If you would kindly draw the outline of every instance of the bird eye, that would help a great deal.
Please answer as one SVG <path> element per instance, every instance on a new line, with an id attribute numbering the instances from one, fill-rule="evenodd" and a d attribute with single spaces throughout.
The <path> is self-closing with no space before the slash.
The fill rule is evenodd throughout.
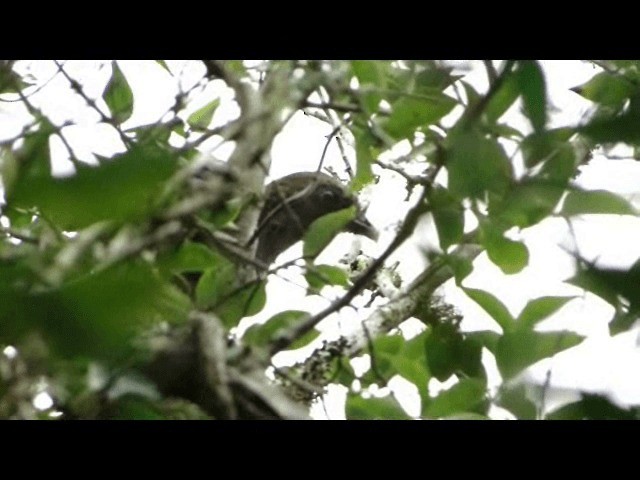
<path id="1" fill-rule="evenodd" d="M 337 197 L 336 193 L 334 191 L 330 190 L 325 190 L 320 193 L 320 197 L 321 201 L 325 202 L 334 201 Z"/>

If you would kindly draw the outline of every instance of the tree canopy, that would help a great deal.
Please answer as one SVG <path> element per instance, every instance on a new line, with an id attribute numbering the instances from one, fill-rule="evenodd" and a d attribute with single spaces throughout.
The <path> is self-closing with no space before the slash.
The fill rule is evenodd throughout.
<path id="1" fill-rule="evenodd" d="M 146 92 L 127 72 L 127 62 L 0 62 L 0 117 L 0 173 L 4 198 L 0 211 L 0 417 L 52 419 L 306 419 L 339 386 L 346 419 L 488 419 L 498 407 L 516 419 L 638 419 L 639 407 L 622 406 L 603 394 L 577 390 L 577 400 L 549 409 L 545 398 L 549 385 L 530 382 L 522 374 L 532 365 L 582 343 L 585 336 L 573 330 L 545 328 L 543 323 L 586 291 L 611 305 L 610 334 L 630 332 L 639 316 L 638 263 L 625 270 L 604 266 L 573 252 L 575 271 L 565 282 L 579 293 L 531 297 L 517 316 L 499 295 L 464 282 L 485 257 L 507 277 L 518 275 L 533 262 L 525 233 L 549 219 L 572 220 L 583 215 L 639 216 L 632 201 L 612 189 L 585 189 L 577 180 L 596 150 L 607 154 L 623 146 L 634 161 L 640 141 L 640 61 L 593 61 L 594 76 L 573 91 L 593 104 L 588 115 L 561 126 L 550 126 L 549 84 L 539 61 L 482 62 L 487 88 L 481 89 L 446 61 L 199 61 L 186 74 L 182 62 L 143 62 L 171 83 L 169 107 L 146 125 L 128 125 Z M 302 114 L 326 129 L 325 150 L 300 153 L 317 159 L 314 169 L 335 175 L 357 196 L 381 190 L 389 177 L 401 183 L 407 198 L 386 208 L 398 213 L 394 225 L 375 225 L 385 231 L 375 255 L 340 231 L 354 216 L 350 208 L 317 219 L 304 234 L 302 256 L 268 265 L 256 261 L 252 240 L 264 201 L 264 188 L 278 167 L 272 148 L 287 125 Z M 441 290 L 445 283 L 462 292 L 492 318 L 492 328 L 467 330 L 460 310 Z M 324 306 L 307 311 L 289 303 L 286 292 L 269 289 L 269 283 L 294 269 L 303 284 L 291 284 Z M 412 414 L 390 385 L 399 378 L 416 392 L 417 413 Z M 112 145 L 82 145 L 82 116 Z M 47 91 L 56 85 L 69 91 L 62 105 Z M 419 253 L 397 259 L 393 255 L 411 241 Z M 350 326 L 332 331 L 321 326 L 348 316 Z M 487 358 L 496 361 L 498 385 L 489 383 Z M 397 264 L 410 263 L 418 273 L 409 278 Z M 322 257 L 330 242 L 340 252 L 338 257 Z M 512 119 L 517 111 L 528 121 L 523 127 Z M 332 161 L 325 159 L 329 144 L 338 153 Z M 273 314 L 254 322 L 268 304 Z M 294 361 L 277 361 L 285 351 Z"/>

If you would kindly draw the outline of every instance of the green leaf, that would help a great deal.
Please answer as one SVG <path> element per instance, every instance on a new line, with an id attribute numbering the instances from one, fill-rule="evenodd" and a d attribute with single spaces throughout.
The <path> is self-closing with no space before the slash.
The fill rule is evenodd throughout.
<path id="1" fill-rule="evenodd" d="M 428 395 L 427 387 L 430 374 L 427 365 L 424 341 L 427 332 L 424 332 L 406 342 L 401 335 L 396 334 L 379 337 L 373 341 L 369 354 L 373 356 L 372 368 L 361 380 L 364 384 L 383 382 L 398 374 L 416 385 L 421 395 Z"/>
<path id="2" fill-rule="evenodd" d="M 126 121 L 131 115 L 133 111 L 134 99 L 131 89 L 125 77 L 115 61 L 112 64 L 112 75 L 103 96 L 105 101 L 111 112 L 113 118 L 119 123 Z"/>
<path id="3" fill-rule="evenodd" d="M 215 307 L 215 312 L 220 318 L 223 324 L 228 328 L 235 327 L 242 318 L 253 316 L 261 311 L 264 307 L 266 303 L 266 282 L 262 281 L 247 286 L 239 290 L 234 291 L 233 293 L 219 300 Z"/>
<path id="4" fill-rule="evenodd" d="M 489 330 L 482 331 L 466 332 L 465 337 L 475 342 L 486 348 L 494 354 L 498 341 L 501 335 L 493 331 Z"/>
<path id="5" fill-rule="evenodd" d="M 52 178 L 48 170 L 44 173 L 36 161 L 29 164 L 30 169 L 21 173 L 20 177 L 14 184 L 8 203 L 13 207 L 26 209 L 35 208 L 61 229 L 71 231 L 80 229 L 98 221 L 109 220 L 123 221 L 143 218 L 155 210 L 154 200 L 162 191 L 165 182 L 175 171 L 177 167 L 176 161 L 171 153 L 163 149 L 149 145 L 136 145 L 130 151 L 103 162 L 98 167 L 79 165 L 75 175 L 65 178 Z"/>
<path id="6" fill-rule="evenodd" d="M 617 306 L 618 302 L 618 292 L 616 286 L 617 282 L 610 279 L 605 275 L 600 275 L 596 268 L 580 268 L 576 275 L 564 281 L 567 283 L 576 286 L 592 293 L 600 297 L 613 306 Z"/>
<path id="7" fill-rule="evenodd" d="M 516 330 L 507 332 L 499 339 L 495 354 L 498 369 L 505 380 L 513 377 L 526 368 L 541 360 L 552 356 L 562 351 L 581 343 L 584 337 L 570 331 L 552 332 L 539 332 L 528 330 Z"/>
<path id="8" fill-rule="evenodd" d="M 425 338 L 424 343 L 429 370 L 433 376 L 442 382 L 447 380 L 453 374 L 462 374 L 472 377 L 484 377 L 484 371 L 481 361 L 482 344 L 465 336 L 452 324 L 436 324 Z"/>
<path id="9" fill-rule="evenodd" d="M 430 402 L 423 412 L 423 416 L 434 418 L 438 418 L 468 412 L 480 414 L 486 413 L 488 402 L 486 388 L 486 381 L 473 378 L 466 378 L 461 380 L 448 390 L 442 392 Z"/>
<path id="10" fill-rule="evenodd" d="M 546 123 L 546 88 L 544 74 L 538 62 L 534 61 L 520 61 L 516 70 L 516 74 L 520 90 L 523 100 L 525 113 L 536 132 L 542 131 Z"/>
<path id="11" fill-rule="evenodd" d="M 341 232 L 348 223 L 356 217 L 356 207 L 350 207 L 323 216 L 314 221 L 305 233 L 304 237 L 303 254 L 306 258 L 315 258 L 333 239 L 337 234 Z"/>
<path id="12" fill-rule="evenodd" d="M 213 116 L 216 110 L 220 104 L 220 99 L 216 98 L 190 115 L 187 120 L 187 122 L 191 128 L 197 131 L 205 131 L 211 123 Z"/>
<path id="13" fill-rule="evenodd" d="M 180 245 L 177 251 L 163 254 L 158 260 L 158 264 L 174 273 L 193 272 L 201 272 L 210 268 L 214 265 L 220 262 L 220 256 L 215 253 L 203 244 L 186 241 Z"/>
<path id="14" fill-rule="evenodd" d="M 501 385 L 497 398 L 497 405 L 506 409 L 513 414 L 520 420 L 535 420 L 537 417 L 539 406 L 527 396 L 528 390 L 533 387 L 520 383 L 512 386 L 510 383 L 506 382 Z"/>
<path id="15" fill-rule="evenodd" d="M 351 62 L 351 67 L 353 72 L 360 84 L 360 89 L 364 91 L 362 97 L 365 105 L 369 112 L 377 112 L 379 103 L 382 98 L 381 94 L 375 91 L 366 91 L 372 87 L 377 90 L 386 89 L 386 79 L 388 66 L 388 62 L 364 60 Z"/>
<path id="16" fill-rule="evenodd" d="M 446 264 L 453 270 L 454 276 L 455 281 L 457 286 L 460 286 L 462 282 L 473 270 L 473 261 L 469 259 L 456 255 L 445 254 L 444 257 Z"/>
<path id="17" fill-rule="evenodd" d="M 561 308 L 568 302 L 577 297 L 564 297 L 544 296 L 529 301 L 520 314 L 516 321 L 518 329 L 531 329 L 539 322 L 553 314 Z"/>
<path id="18" fill-rule="evenodd" d="M 354 192 L 358 192 L 365 186 L 373 182 L 375 178 L 373 174 L 371 166 L 374 160 L 374 155 L 372 154 L 373 146 L 373 140 L 370 133 L 366 131 L 358 132 L 356 129 L 355 133 L 356 149 L 356 174 L 351 182 L 350 187 Z"/>
<path id="19" fill-rule="evenodd" d="M 425 331 L 420 334 L 404 342 L 401 352 L 395 356 L 393 362 L 398 374 L 415 385 L 420 393 L 421 397 L 428 396 L 428 384 L 431 374 L 427 366 L 427 358 L 425 346 L 425 338 L 429 332 Z"/>
<path id="20" fill-rule="evenodd" d="M 614 108 L 620 108 L 631 95 L 637 91 L 638 87 L 621 75 L 615 75 L 608 72 L 600 72 L 594 76 L 587 82 L 577 87 L 570 89 L 590 101 Z"/>
<path id="21" fill-rule="evenodd" d="M 622 297 L 628 305 L 628 310 L 632 317 L 619 316 L 614 320 L 616 329 L 620 327 L 625 328 L 626 323 L 628 323 L 640 309 L 640 291 L 637 287 L 640 283 L 640 260 L 626 270 L 603 268 L 584 262 L 578 264 L 578 273 L 566 282 L 587 290 L 601 297 L 619 310 L 620 304 L 620 297 Z"/>
<path id="22" fill-rule="evenodd" d="M 395 398 L 391 395 L 381 398 L 364 398 L 357 394 L 348 394 L 346 404 L 346 418 L 350 420 L 407 420 L 412 418 L 402 408 Z"/>
<path id="23" fill-rule="evenodd" d="M 385 131 L 395 139 L 412 138 L 416 128 L 421 127 L 425 127 L 439 120 L 451 111 L 457 104 L 456 100 L 435 90 L 432 94 L 424 97 L 412 97 L 406 96 L 402 97 L 393 104 L 391 115 L 382 124 Z"/>
<path id="24" fill-rule="evenodd" d="M 489 208 L 490 218 L 498 220 L 502 224 L 524 228 L 534 225 L 546 218 L 552 213 L 564 193 L 564 187 L 547 181 L 531 180 L 524 183 L 515 184 L 504 197 L 490 203 Z"/>
<path id="25" fill-rule="evenodd" d="M 226 327 L 230 328 L 237 325 L 240 319 L 254 315 L 263 309 L 266 301 L 265 281 L 253 282 L 244 286 L 237 286 L 237 270 L 235 264 L 224 257 L 220 256 L 214 266 L 204 272 L 196 286 L 195 295 L 197 308 L 208 309 L 213 309 Z"/>
<path id="26" fill-rule="evenodd" d="M 631 111 L 621 115 L 611 118 L 600 118 L 596 117 L 584 126 L 578 127 L 577 131 L 587 136 L 593 141 L 597 143 L 611 143 L 622 142 L 632 144 L 640 143 L 640 116 Z"/>
<path id="27" fill-rule="evenodd" d="M 530 168 L 546 160 L 551 159 L 554 155 L 558 155 L 560 151 L 566 150 L 566 148 L 571 146 L 568 142 L 575 133 L 575 128 L 563 127 L 546 131 L 532 133 L 525 138 L 522 143 L 522 149 L 526 167 Z"/>
<path id="28" fill-rule="evenodd" d="M 449 189 L 452 194 L 460 199 L 469 197 L 481 198 L 486 190 L 501 194 L 506 190 L 512 179 L 513 173 L 513 168 L 501 145 L 495 140 L 488 139 L 475 132 L 469 132 L 457 136 L 448 153 L 448 159 L 446 164 L 449 174 Z"/>
<path id="29" fill-rule="evenodd" d="M 165 60 L 155 60 L 155 62 L 170 74 L 173 75 L 171 71 L 168 67 Z"/>
<path id="30" fill-rule="evenodd" d="M 490 293 L 484 290 L 467 288 L 463 287 L 462 290 L 495 320 L 505 333 L 515 328 L 515 320 L 512 316 L 507 308 L 500 300 Z"/>
<path id="31" fill-rule="evenodd" d="M 31 293 L 19 285 L 29 278 L 23 272 L 10 283 L 0 282 L 0 343 L 15 344 L 28 332 L 40 332 L 55 353 L 67 358 L 78 356 L 106 359 L 121 358 L 132 351 L 133 341 L 142 329 L 163 322 L 180 323 L 185 321 L 190 307 L 189 301 L 158 275 L 154 268 L 142 261 L 133 261 L 119 264 L 99 272 L 82 275 L 64 284 L 60 288 L 38 293 Z M 2 277 L 13 276 L 3 268 L 1 272 Z"/>
<path id="32" fill-rule="evenodd" d="M 481 224 L 481 240 L 486 249 L 488 255 L 492 262 L 498 266 L 505 274 L 512 274 L 519 273 L 528 265 L 529 257 L 528 249 L 524 243 L 511 240 L 503 236 L 502 229 L 487 221 Z"/>
<path id="33" fill-rule="evenodd" d="M 226 295 L 231 293 L 234 289 L 236 285 L 236 279 L 237 273 L 235 265 L 225 257 L 219 255 L 212 266 L 211 264 L 200 278 L 196 286 L 195 293 L 196 303 L 198 307 L 204 309 L 209 308 L 215 305 Z"/>
<path id="34" fill-rule="evenodd" d="M 236 220 L 245 205 L 244 201 L 240 198 L 236 197 L 226 201 L 216 209 L 212 211 L 205 212 L 207 221 L 210 222 L 214 229 L 219 229 L 230 224 Z"/>
<path id="35" fill-rule="evenodd" d="M 484 111 L 484 114 L 490 124 L 497 122 L 500 118 L 513 104 L 517 100 L 521 90 L 519 86 L 517 77 L 512 73 L 506 77 L 504 81 L 498 90 L 490 99 Z"/>
<path id="36" fill-rule="evenodd" d="M 629 215 L 638 215 L 637 211 L 627 200 L 612 192 L 604 190 L 582 190 L 575 188 L 566 196 L 560 215 L 565 216 L 570 216 L 588 214 L 606 214 Z"/>
<path id="37" fill-rule="evenodd" d="M 0 94 L 5 93 L 17 93 L 30 85 L 18 73 L 13 70 L 13 64 L 16 60 L 5 60 L 0 63 Z"/>
<path id="38" fill-rule="evenodd" d="M 640 419 L 638 408 L 630 409 L 624 409 L 617 406 L 604 396 L 596 394 L 582 393 L 582 400 L 565 405 L 547 415 L 546 418 L 550 420 L 636 420 Z"/>
<path id="39" fill-rule="evenodd" d="M 242 337 L 244 343 L 256 346 L 266 346 L 286 333 L 292 327 L 301 323 L 306 319 L 310 317 L 309 313 L 305 311 L 293 310 L 289 310 L 279 313 L 273 316 L 264 323 L 259 325 L 254 325 L 249 328 Z M 316 336 L 320 333 L 313 330 Z"/>
<path id="40" fill-rule="evenodd" d="M 574 178 L 578 174 L 577 169 L 576 154 L 573 145 L 566 143 L 555 150 L 544 164 L 540 172 L 537 176 L 538 178 L 551 181 L 556 182 L 560 185 L 565 186 L 570 178 Z"/>
<path id="41" fill-rule="evenodd" d="M 345 287 L 349 284 L 348 275 L 342 268 L 330 265 L 309 265 L 305 274 L 305 278 L 309 286 L 310 292 L 319 293 L 322 288 L 327 285 L 339 285 Z"/>
<path id="42" fill-rule="evenodd" d="M 442 250 L 446 251 L 448 247 L 459 242 L 462 237 L 464 229 L 464 209 L 459 201 L 457 201 L 444 187 L 436 186 L 430 192 L 428 202 L 431 207 L 435 225 L 437 230 Z"/>

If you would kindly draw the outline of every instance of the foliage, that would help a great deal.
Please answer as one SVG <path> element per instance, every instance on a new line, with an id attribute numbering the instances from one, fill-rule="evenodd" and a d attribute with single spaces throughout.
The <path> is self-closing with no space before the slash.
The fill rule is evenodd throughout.
<path id="1" fill-rule="evenodd" d="M 67 136 L 70 123 L 55 120 L 30 96 L 38 85 L 16 62 L 0 63 L 0 109 L 8 98 L 27 107 L 32 120 L 15 136 L 0 143 L 0 171 L 5 201 L 1 208 L 0 269 L 0 346 L 8 347 L 0 357 L 0 416 L 7 418 L 290 418 L 292 401 L 303 411 L 333 383 L 348 388 L 344 413 L 348 419 L 412 419 L 388 387 L 397 376 L 414 386 L 420 398 L 420 418 L 489 418 L 491 406 L 501 406 L 518 418 L 540 418 L 541 403 L 528 398 L 518 376 L 532 364 L 579 344 L 584 338 L 572 331 L 542 331 L 537 327 L 575 298 L 561 295 L 532 298 L 517 317 L 492 292 L 463 285 L 481 251 L 507 276 L 521 272 L 532 262 L 527 244 L 511 235 L 555 216 L 567 219 L 580 215 L 639 215 L 635 207 L 616 192 L 579 188 L 574 181 L 596 145 L 626 144 L 636 149 L 640 141 L 640 69 L 637 62 L 600 62 L 603 69 L 574 91 L 594 104 L 592 115 L 584 122 L 551 129 L 547 84 L 541 65 L 534 61 L 504 61 L 499 70 L 486 63 L 490 84 L 482 93 L 443 61 L 264 62 L 257 68 L 249 62 L 202 62 L 202 82 L 179 92 L 170 111 L 152 125 L 127 129 L 138 95 L 122 63 L 108 62 L 111 72 L 98 99 L 89 96 L 63 63 L 58 67 L 79 99 L 120 139 L 121 151 L 105 156 L 93 151 L 95 165 L 79 159 Z M 351 190 L 359 192 L 393 170 L 422 193 L 417 206 L 402 219 L 389 254 L 407 237 L 415 238 L 431 260 L 422 275 L 412 282 L 398 280 L 384 262 L 351 262 L 348 266 L 312 263 L 355 215 L 353 206 L 319 218 L 306 232 L 303 249 L 307 295 L 321 295 L 326 286 L 347 298 L 335 311 L 370 290 L 372 309 L 358 308 L 358 316 L 375 326 L 356 339 L 317 342 L 316 317 L 334 312 L 306 312 L 285 304 L 265 322 L 243 329 L 242 320 L 261 312 L 270 300 L 269 279 L 251 260 L 249 244 L 265 172 L 260 163 L 291 112 L 305 110 L 349 132 L 353 144 Z M 605 270 L 578 259 L 576 275 L 567 282 L 597 295 L 616 307 L 611 333 L 627 332 L 639 315 L 637 264 L 628 271 Z M 495 321 L 495 331 L 463 332 L 456 310 L 434 294 L 437 287 L 450 278 Z M 584 393 L 580 401 L 552 411 L 547 418 L 637 418 L 637 409 L 623 410 L 605 398 Z M 197 172 L 198 147 L 212 137 L 234 146 L 227 167 L 214 166 L 208 178 Z M 222 81 L 233 90 L 241 116 L 220 126 L 214 120 L 224 105 L 222 97 L 193 101 L 209 84 Z M 320 345 L 296 365 L 271 376 L 275 352 Z M 52 141 L 64 143 L 74 173 L 64 176 L 52 173 Z M 482 353 L 493 355 L 504 383 L 492 394 Z M 523 133 L 503 119 L 519 100 L 530 130 Z M 439 244 L 429 246 L 419 234 L 418 220 L 426 215 L 433 220 Z M 396 327 L 412 316 L 424 324 L 419 333 L 405 338 Z M 400 142 L 412 147 L 392 165 L 378 160 Z M 370 366 L 357 375 L 349 359 L 367 353 Z M 54 402 L 38 410 L 31 400 L 45 390 Z M 155 64 L 168 76 L 179 75 L 168 61 Z M 436 394 L 431 387 L 438 382 L 450 382 Z M 471 244 L 479 249 L 471 256 L 463 247 Z M 522 160 L 523 171 L 516 170 L 514 157 Z M 395 294 L 405 286 L 406 298 Z"/>

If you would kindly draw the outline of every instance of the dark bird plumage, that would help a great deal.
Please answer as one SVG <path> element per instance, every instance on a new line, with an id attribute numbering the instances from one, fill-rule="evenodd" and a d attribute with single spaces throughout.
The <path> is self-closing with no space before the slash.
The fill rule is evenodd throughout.
<path id="1" fill-rule="evenodd" d="M 255 258 L 266 264 L 271 264 L 280 253 L 302 239 L 307 228 L 317 219 L 326 214 L 356 205 L 357 211 L 356 218 L 346 225 L 345 231 L 366 236 L 376 241 L 378 233 L 366 217 L 355 196 L 340 182 L 325 174 L 318 172 L 301 172 L 286 176 L 273 182 L 267 186 L 265 193 L 265 202 L 260 215 L 254 238 L 258 243 Z"/>

